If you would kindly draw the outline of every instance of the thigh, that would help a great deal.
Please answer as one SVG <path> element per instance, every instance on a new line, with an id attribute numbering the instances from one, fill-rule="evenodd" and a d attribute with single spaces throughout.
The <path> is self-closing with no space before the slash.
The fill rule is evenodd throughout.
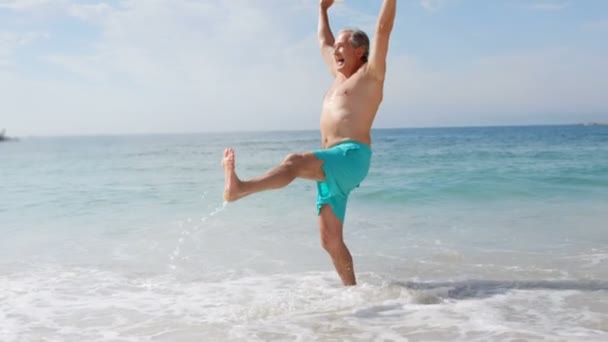
<path id="1" fill-rule="evenodd" d="M 325 181 L 325 173 L 322 167 L 323 167 L 324 161 L 317 158 L 314 153 L 310 152 L 305 152 L 307 153 L 298 154 L 297 169 L 297 176 L 301 178 L 317 181 Z"/>

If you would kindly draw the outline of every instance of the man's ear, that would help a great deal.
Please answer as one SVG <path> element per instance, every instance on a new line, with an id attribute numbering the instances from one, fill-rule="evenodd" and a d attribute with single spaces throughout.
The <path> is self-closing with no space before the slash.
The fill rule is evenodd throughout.
<path id="1" fill-rule="evenodd" d="M 365 53 L 365 48 L 363 47 L 359 47 L 355 49 L 355 53 L 358 58 L 361 60 Z"/>

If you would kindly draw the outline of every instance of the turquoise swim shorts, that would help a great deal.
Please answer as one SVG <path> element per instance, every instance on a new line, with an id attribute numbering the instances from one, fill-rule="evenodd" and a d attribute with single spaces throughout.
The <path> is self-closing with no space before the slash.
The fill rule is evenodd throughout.
<path id="1" fill-rule="evenodd" d="M 368 145 L 351 140 L 342 142 L 327 149 L 312 151 L 316 157 L 324 162 L 322 168 L 325 174 L 325 181 L 321 182 L 317 182 L 318 195 L 317 200 L 317 214 L 319 214 L 323 205 L 329 204 L 333 210 L 334 214 L 344 223 L 347 200 L 349 195 L 352 190 L 359 186 L 368 173 L 371 161 L 372 151 Z"/>

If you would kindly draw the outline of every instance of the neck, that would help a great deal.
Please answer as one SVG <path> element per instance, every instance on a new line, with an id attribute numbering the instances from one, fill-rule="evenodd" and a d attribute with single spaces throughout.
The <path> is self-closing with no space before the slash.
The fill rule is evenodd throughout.
<path id="1" fill-rule="evenodd" d="M 347 70 L 344 70 L 338 72 L 343 75 L 346 78 L 348 78 L 355 74 L 365 63 L 365 62 L 360 61 L 362 62 L 358 62 L 354 67 Z"/>

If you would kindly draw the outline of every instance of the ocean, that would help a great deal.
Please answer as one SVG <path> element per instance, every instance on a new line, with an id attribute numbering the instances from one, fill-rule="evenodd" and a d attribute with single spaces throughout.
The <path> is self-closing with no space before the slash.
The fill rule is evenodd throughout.
<path id="1" fill-rule="evenodd" d="M 608 341 L 608 126 L 551 126 L 397 129 L 377 129 L 372 132 L 373 157 L 369 176 L 350 196 L 343 235 L 354 259 L 358 286 L 343 287 L 320 243 L 315 204 L 317 190 L 313 182 L 298 179 L 284 189 L 263 192 L 226 205 L 222 202 L 223 172 L 220 163 L 224 147 L 234 147 L 238 176 L 249 179 L 271 168 L 289 153 L 318 149 L 321 140 L 317 131 L 33 138 L 0 143 L 0 341 L 551 341 Z"/>

